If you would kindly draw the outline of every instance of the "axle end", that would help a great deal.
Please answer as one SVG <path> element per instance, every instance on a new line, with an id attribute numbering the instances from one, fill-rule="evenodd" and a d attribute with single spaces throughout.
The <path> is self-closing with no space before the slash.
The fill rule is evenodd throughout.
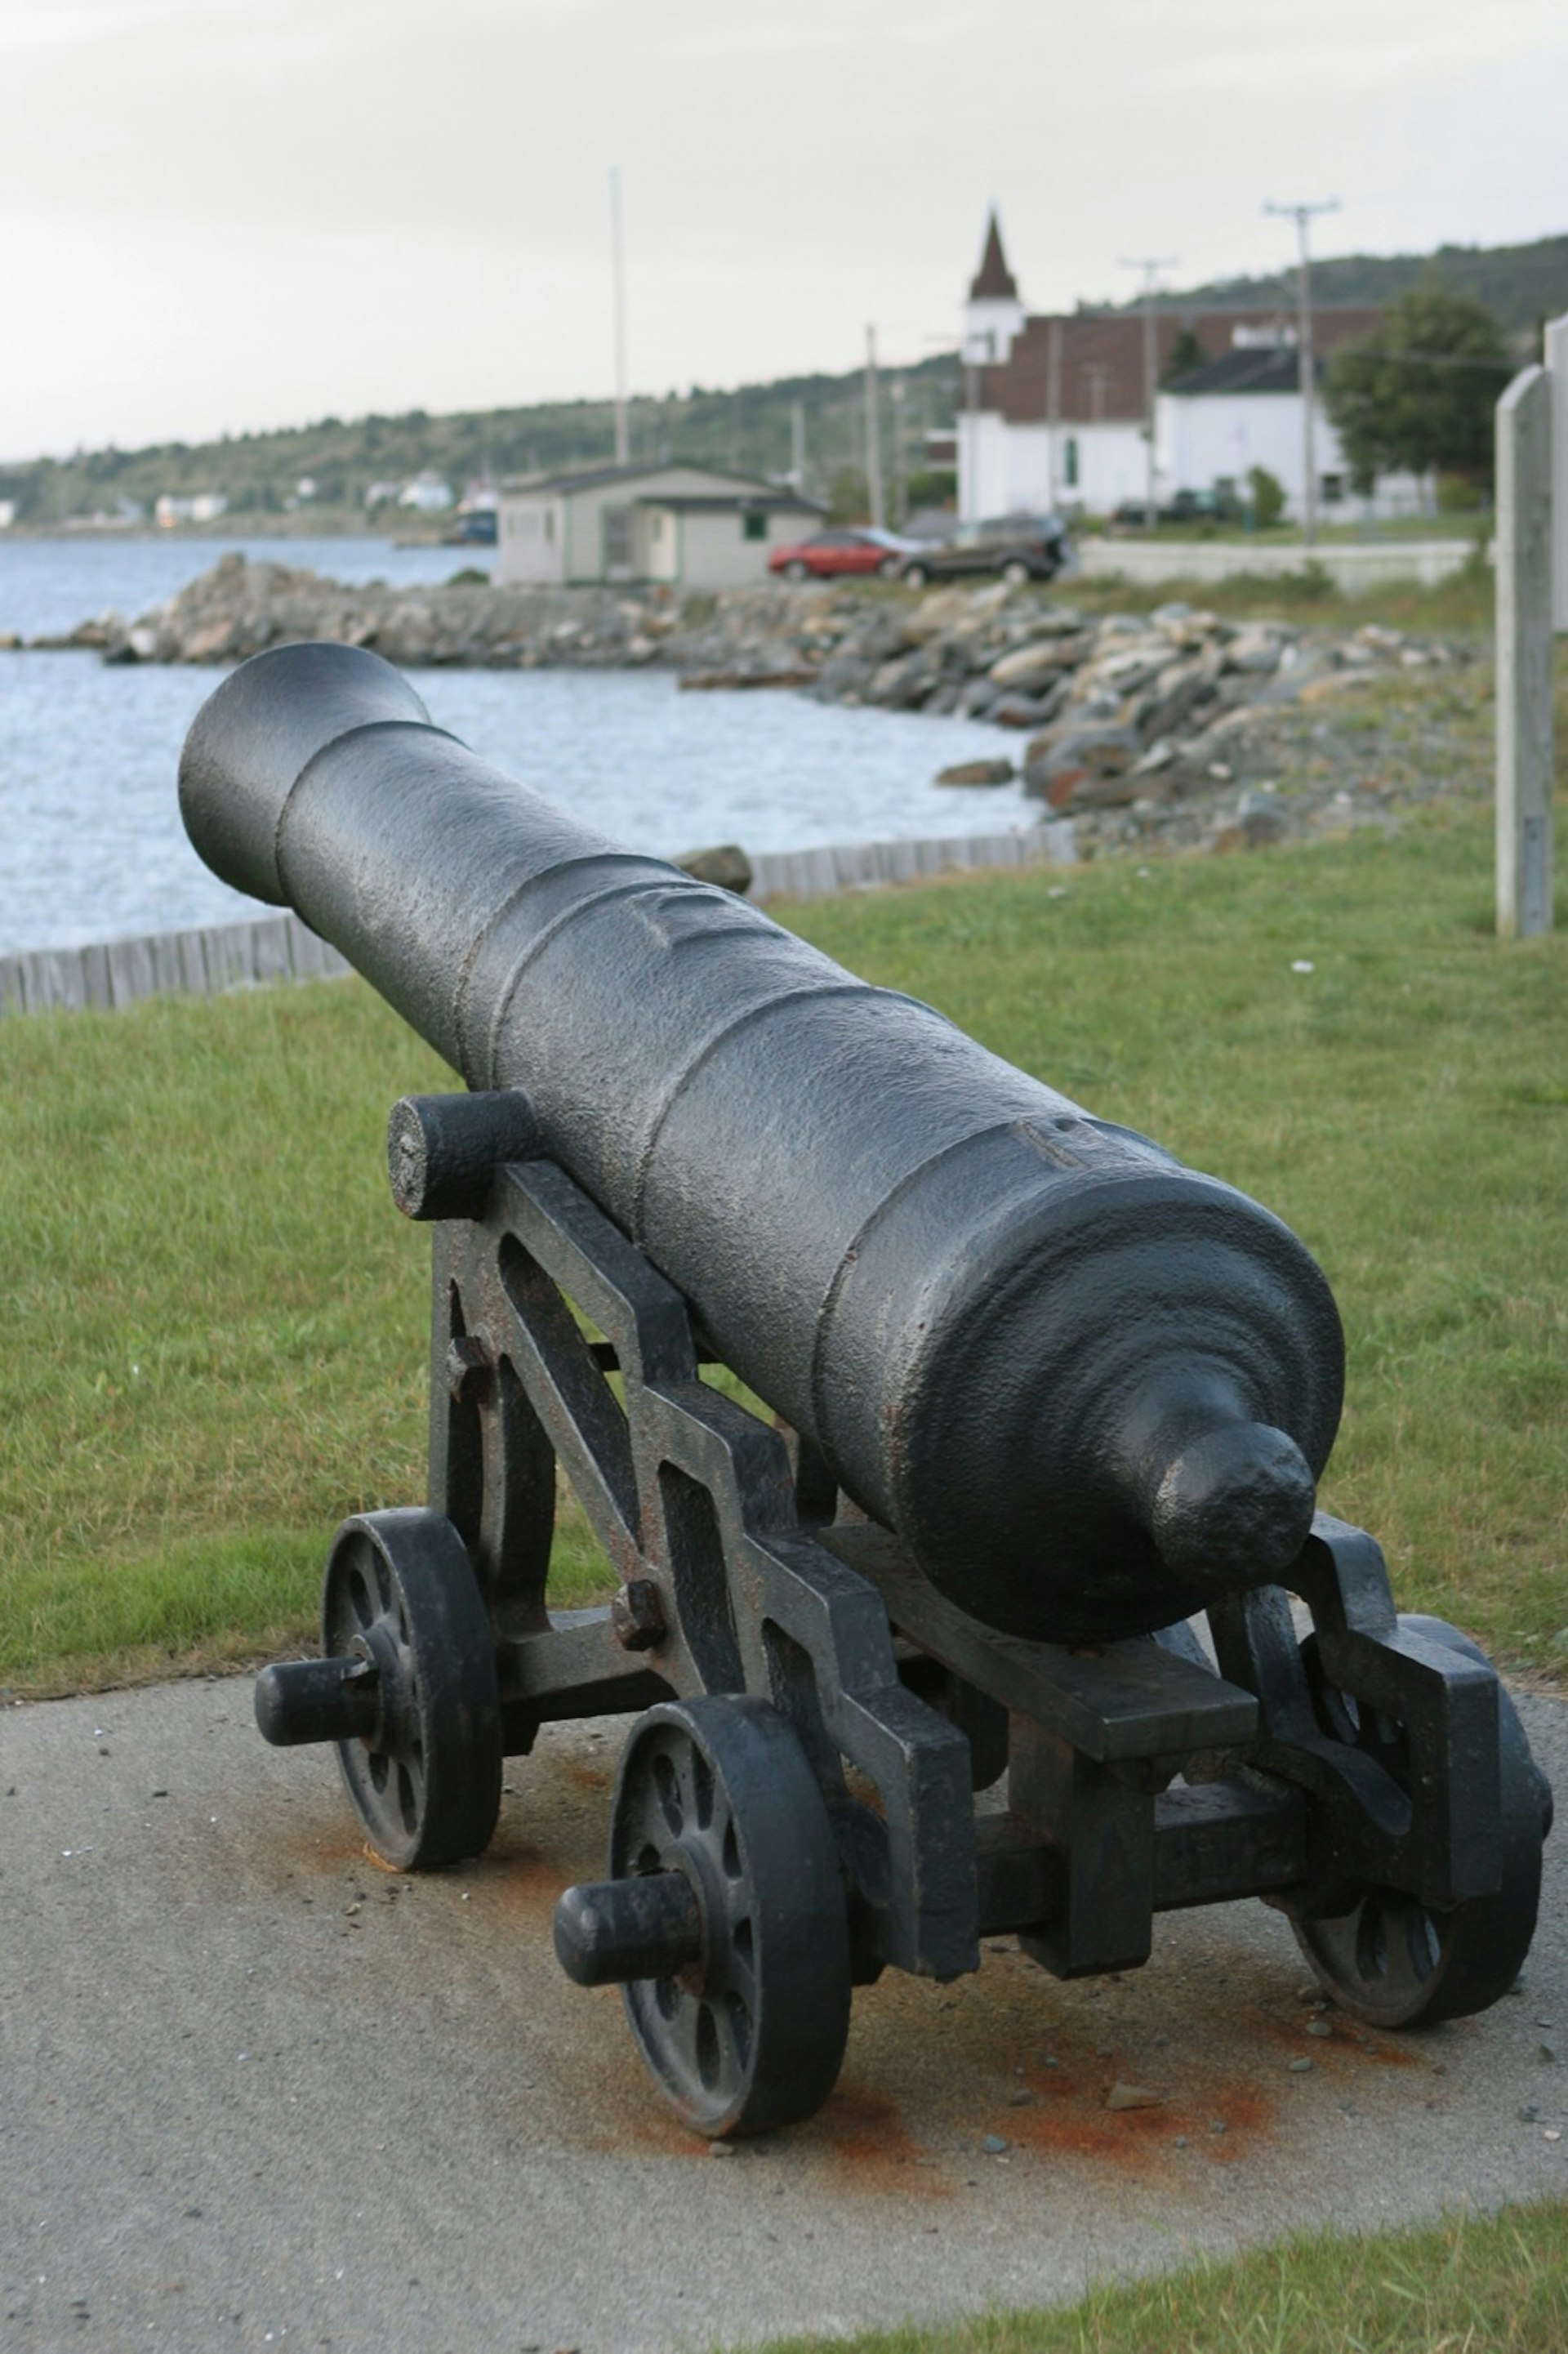
<path id="1" fill-rule="evenodd" d="M 258 1728 L 270 1745 L 286 1746 L 373 1738 L 380 1720 L 380 1695 L 377 1673 L 367 1659 L 355 1656 L 272 1664 L 258 1676 L 253 1692 Z"/>
<path id="2" fill-rule="evenodd" d="M 569 1978 L 585 1987 L 672 1977 L 702 1960 L 705 1941 L 700 1903 L 693 1883 L 680 1871 L 662 1871 L 608 1882 L 570 1886 L 557 1901 L 553 1939 L 558 1959 Z"/>

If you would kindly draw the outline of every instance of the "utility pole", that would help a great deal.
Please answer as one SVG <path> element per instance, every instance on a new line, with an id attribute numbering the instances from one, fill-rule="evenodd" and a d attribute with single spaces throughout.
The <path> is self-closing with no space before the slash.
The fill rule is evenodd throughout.
<path id="1" fill-rule="evenodd" d="M 1315 440 L 1316 390 L 1308 239 L 1308 222 L 1313 216 L 1339 211 L 1339 199 L 1291 204 L 1265 203 L 1265 215 L 1295 219 L 1298 239 L 1298 371 L 1303 407 L 1304 461 L 1302 526 L 1304 546 L 1309 551 L 1315 544 L 1318 487 Z"/>
<path id="2" fill-rule="evenodd" d="M 806 436 L 804 402 L 798 398 L 791 402 L 790 415 L 791 429 L 791 464 L 789 477 L 792 485 L 798 495 L 804 496 L 806 485 Z"/>
<path id="3" fill-rule="evenodd" d="M 1157 297 L 1159 273 L 1175 266 L 1175 257 L 1141 257 L 1123 260 L 1122 266 L 1143 271 L 1142 298 L 1147 453 L 1146 460 L 1145 528 L 1152 532 L 1157 522 L 1155 429 L 1159 372 Z"/>
<path id="4" fill-rule="evenodd" d="M 879 406 L 880 402 L 874 326 L 868 324 L 866 331 L 865 408 L 866 470 L 868 481 L 872 527 L 879 530 L 886 525 L 882 472 Z"/>
<path id="5" fill-rule="evenodd" d="M 620 467 L 630 463 L 630 438 L 624 292 L 624 272 L 620 179 L 619 167 L 610 167 L 609 177 L 615 374 L 615 462 Z"/>
<path id="6" fill-rule="evenodd" d="M 893 376 L 890 387 L 893 424 L 893 476 L 895 520 L 901 530 L 907 517 L 906 418 L 906 387 L 903 374 Z"/>

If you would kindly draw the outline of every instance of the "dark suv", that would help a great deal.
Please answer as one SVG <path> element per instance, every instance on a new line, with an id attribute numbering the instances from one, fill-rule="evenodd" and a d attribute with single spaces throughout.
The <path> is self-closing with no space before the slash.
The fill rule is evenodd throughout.
<path id="1" fill-rule="evenodd" d="M 924 548 L 906 560 L 899 577 L 911 586 L 977 576 L 997 576 L 1010 583 L 1049 580 L 1064 567 L 1071 546 L 1065 525 L 1056 516 L 1011 515 L 959 525 L 951 540 Z"/>

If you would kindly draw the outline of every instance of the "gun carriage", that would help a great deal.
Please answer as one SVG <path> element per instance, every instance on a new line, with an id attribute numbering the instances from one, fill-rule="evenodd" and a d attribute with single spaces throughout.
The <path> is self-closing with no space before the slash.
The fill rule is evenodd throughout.
<path id="1" fill-rule="evenodd" d="M 633 2037 L 674 2109 L 705 2137 L 755 2132 L 810 2115 L 837 2079 L 854 1988 L 890 1967 L 944 1978 L 977 1967 L 981 1937 L 1011 1931 L 1046 1968 L 1069 1978 L 1141 1965 L 1158 1912 L 1255 1894 L 1286 1912 L 1317 1978 L 1352 2014 L 1389 2028 L 1480 2010 L 1510 1985 L 1532 1937 L 1551 1797 L 1495 1670 L 1454 1628 L 1397 1612 L 1377 1543 L 1314 1508 L 1340 1411 L 1344 1353 L 1335 1303 L 1310 1255 L 1266 1209 L 993 1057 L 927 1006 L 861 982 L 739 900 L 597 835 L 434 728 L 407 682 L 368 652 L 301 645 L 245 663 L 203 707 L 181 761 L 181 804 L 196 849 L 236 888 L 297 908 L 460 1073 L 469 1092 L 403 1100 L 388 1128 L 393 1198 L 434 1234 L 429 1501 L 348 1519 L 327 1558 L 321 1658 L 269 1668 L 255 1700 L 269 1741 L 332 1743 L 373 1847 L 394 1865 L 435 1868 L 481 1852 L 496 1825 L 503 1765 L 553 1719 L 634 1714 L 613 1795 L 606 1878 L 562 1894 L 555 1943 L 578 1983 L 621 1982 Z M 607 1609 L 552 1610 L 547 1582 L 558 1462 L 619 1581 Z"/>

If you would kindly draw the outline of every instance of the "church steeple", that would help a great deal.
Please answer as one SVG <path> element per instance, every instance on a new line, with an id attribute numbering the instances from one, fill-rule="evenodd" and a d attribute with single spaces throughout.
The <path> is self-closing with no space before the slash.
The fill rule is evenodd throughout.
<path id="1" fill-rule="evenodd" d="M 989 213 L 987 231 L 980 267 L 969 288 L 969 301 L 999 300 L 1018 302 L 1018 288 L 1005 259 L 995 207 Z"/>
<path id="2" fill-rule="evenodd" d="M 980 268 L 970 284 L 964 314 L 963 357 L 972 365 L 986 366 L 1005 363 L 1025 320 L 1017 285 L 1005 259 L 995 207 L 989 213 Z"/>

